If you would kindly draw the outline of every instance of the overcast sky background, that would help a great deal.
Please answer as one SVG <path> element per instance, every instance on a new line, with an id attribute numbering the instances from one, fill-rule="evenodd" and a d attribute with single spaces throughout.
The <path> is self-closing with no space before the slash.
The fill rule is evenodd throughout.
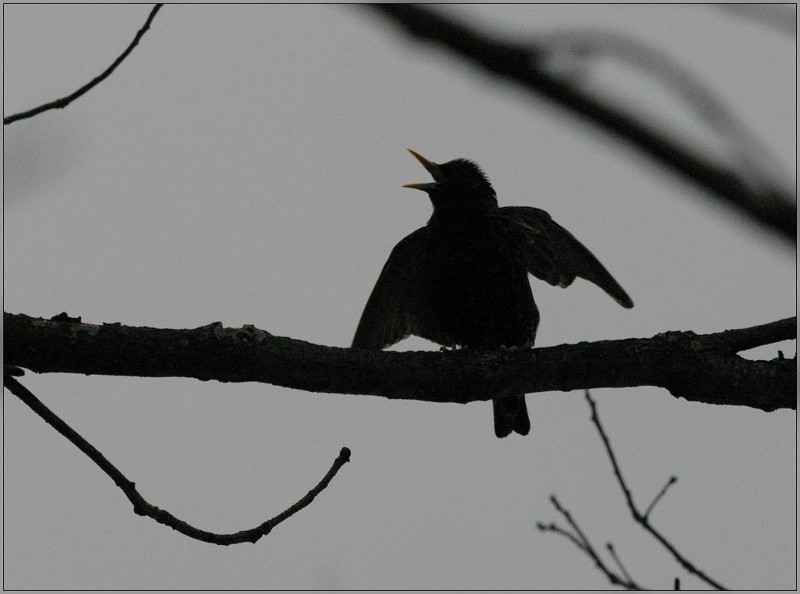
<path id="1" fill-rule="evenodd" d="M 796 313 L 796 253 L 784 243 L 698 196 L 698 189 L 562 111 L 477 72 L 444 52 L 414 46 L 370 12 L 345 6 L 166 6 L 129 59 L 106 81 L 74 104 L 4 128 L 4 311 L 47 317 L 65 311 L 89 321 L 188 329 L 220 320 L 226 326 L 252 324 L 274 333 L 325 345 L 348 346 L 369 293 L 392 247 L 431 216 L 427 197 L 399 186 L 430 179 L 405 148 L 440 162 L 463 156 L 478 161 L 493 182 L 501 203 L 542 207 L 593 251 L 634 298 L 634 310 L 620 308 L 598 288 L 580 280 L 565 290 L 532 280 L 542 318 L 537 345 L 649 336 L 668 330 L 718 331 L 774 321 Z M 200 543 L 134 514 L 127 499 L 96 466 L 6 391 L 4 399 L 4 587 L 17 588 L 607 588 L 609 583 L 568 540 L 536 530 L 536 521 L 561 521 L 547 499 L 555 493 L 599 549 L 611 540 L 634 578 L 648 587 L 700 586 L 631 520 L 581 392 L 528 395 L 533 430 L 528 437 L 494 438 L 490 404 L 442 405 L 360 396 L 305 393 L 266 385 L 28 373 L 21 381 L 135 481 L 145 499 L 200 528 L 228 533 L 254 526 L 291 505 L 321 479 L 343 445 L 352 448 L 352 459 L 314 503 L 257 543 L 222 547 Z M 659 389 L 594 390 L 603 422 L 637 501 L 645 507 L 673 473 L 679 479 L 650 518 L 677 547 L 712 577 L 733 588 L 796 588 L 796 414 L 686 403 Z M 628 33 L 692 68 L 769 147 L 788 176 L 796 175 L 796 50 L 794 39 L 727 10 L 709 6 L 446 6 L 501 31 L 526 36 L 583 26 Z M 4 5 L 4 115 L 69 94 L 98 74 L 125 48 L 150 11 L 150 6 Z M 623 69 L 602 67 L 587 81 L 723 152 L 725 148 L 663 88 Z M 763 359 L 796 352 L 789 342 L 752 352 Z M 398 349 L 431 348 L 430 343 L 411 338 Z"/>

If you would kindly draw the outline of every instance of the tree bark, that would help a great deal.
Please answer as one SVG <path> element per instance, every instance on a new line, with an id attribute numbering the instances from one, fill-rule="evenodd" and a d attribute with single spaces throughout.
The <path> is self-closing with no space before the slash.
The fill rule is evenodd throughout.
<path id="1" fill-rule="evenodd" d="M 224 382 L 261 382 L 308 391 L 348 394 L 370 394 L 395 399 L 464 403 L 520 392 L 564 391 L 609 387 L 660 386 L 675 396 L 704 403 L 748 406 L 766 411 L 796 408 L 796 359 L 749 360 L 736 355 L 739 351 L 796 337 L 796 317 L 754 327 L 703 335 L 690 332 L 667 332 L 648 338 L 603 341 L 517 351 L 389 352 L 327 347 L 285 337 L 277 337 L 254 327 L 224 328 L 219 322 L 193 329 L 165 329 L 107 324 L 85 324 L 64 314 L 49 320 L 4 312 L 5 364 L 43 373 L 51 372 L 150 377 L 186 377 Z"/>

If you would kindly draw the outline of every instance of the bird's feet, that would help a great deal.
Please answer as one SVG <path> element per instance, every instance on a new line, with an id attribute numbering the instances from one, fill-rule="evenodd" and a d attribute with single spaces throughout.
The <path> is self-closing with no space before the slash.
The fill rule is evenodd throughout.
<path id="1" fill-rule="evenodd" d="M 514 345 L 510 346 L 502 345 L 500 347 L 501 350 L 513 352 L 515 351 L 528 350 L 533 348 L 533 341 L 528 341 L 520 345 Z"/>
<path id="2" fill-rule="evenodd" d="M 450 352 L 452 351 L 468 349 L 468 346 L 464 345 L 459 345 L 447 346 L 441 345 L 439 351 L 442 352 Z"/>

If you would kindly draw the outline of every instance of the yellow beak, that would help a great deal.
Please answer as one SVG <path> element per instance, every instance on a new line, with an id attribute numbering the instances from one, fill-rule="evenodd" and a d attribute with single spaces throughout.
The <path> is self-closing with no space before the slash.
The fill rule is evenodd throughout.
<path id="1" fill-rule="evenodd" d="M 434 178 L 435 182 L 441 182 L 445 181 L 445 177 L 437 164 L 432 162 L 412 149 L 407 149 L 423 166 L 431 175 Z M 405 184 L 401 187 L 404 187 L 426 191 L 432 189 L 437 184 L 429 183 L 412 183 L 408 184 Z"/>

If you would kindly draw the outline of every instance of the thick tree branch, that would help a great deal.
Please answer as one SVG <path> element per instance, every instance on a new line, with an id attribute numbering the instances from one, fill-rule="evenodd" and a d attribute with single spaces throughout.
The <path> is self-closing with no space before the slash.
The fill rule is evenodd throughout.
<path id="1" fill-rule="evenodd" d="M 660 386 L 668 389 L 674 396 L 711 404 L 743 405 L 768 411 L 784 408 L 796 409 L 796 360 L 779 358 L 770 361 L 748 360 L 735 354 L 741 349 L 796 338 L 796 317 L 760 326 L 705 335 L 688 332 L 666 332 L 649 339 L 629 339 L 567 345 L 514 352 L 476 352 L 466 351 L 401 353 L 327 347 L 269 334 L 252 326 L 225 329 L 220 323 L 184 330 L 124 326 L 120 324 L 84 324 L 63 314 L 51 320 L 4 313 L 5 363 L 34 371 L 153 377 L 187 377 L 225 382 L 263 382 L 307 391 L 378 395 L 390 398 L 462 403 L 493 398 L 499 394 L 608 387 Z"/>
<path id="2" fill-rule="evenodd" d="M 367 6 L 387 17 L 388 21 L 416 40 L 441 45 L 485 71 L 521 85 L 527 90 L 569 110 L 628 143 L 708 191 L 710 195 L 743 212 L 762 225 L 780 234 L 783 238 L 796 243 L 796 194 L 792 188 L 783 188 L 775 181 L 769 182 L 762 175 L 756 184 L 752 183 L 750 172 L 737 170 L 724 163 L 716 162 L 698 150 L 673 138 L 666 132 L 636 113 L 601 96 L 557 73 L 547 66 L 551 47 L 546 43 L 522 43 L 498 37 L 425 6 L 402 4 L 376 4 Z"/>
<path id="3" fill-rule="evenodd" d="M 114 70 L 122 63 L 138 44 L 140 40 L 149 28 L 158 11 L 159 11 L 164 4 L 156 4 L 152 9 L 145 23 L 136 34 L 133 40 L 125 50 L 106 70 L 86 84 L 68 96 L 52 101 L 34 108 L 5 117 L 3 121 L 4 125 L 10 124 L 16 121 L 33 117 L 43 112 L 55 109 L 63 109 L 75 100 L 83 95 L 104 80 L 109 77 Z"/>
<path id="4" fill-rule="evenodd" d="M 229 534 L 208 532 L 195 527 L 177 518 L 170 513 L 151 504 L 144 499 L 130 480 L 110 462 L 107 458 L 57 415 L 48 408 L 9 373 L 4 373 L 4 386 L 26 404 L 38 415 L 85 454 L 106 473 L 123 492 L 132 504 L 136 514 L 149 517 L 191 538 L 212 544 L 225 545 L 237 544 L 246 542 L 255 543 L 262 537 L 270 533 L 273 528 L 310 504 L 318 494 L 324 490 L 343 465 L 349 461 L 351 452 L 348 448 L 344 447 L 330 469 L 319 483 L 297 502 L 283 512 L 253 528 Z"/>

